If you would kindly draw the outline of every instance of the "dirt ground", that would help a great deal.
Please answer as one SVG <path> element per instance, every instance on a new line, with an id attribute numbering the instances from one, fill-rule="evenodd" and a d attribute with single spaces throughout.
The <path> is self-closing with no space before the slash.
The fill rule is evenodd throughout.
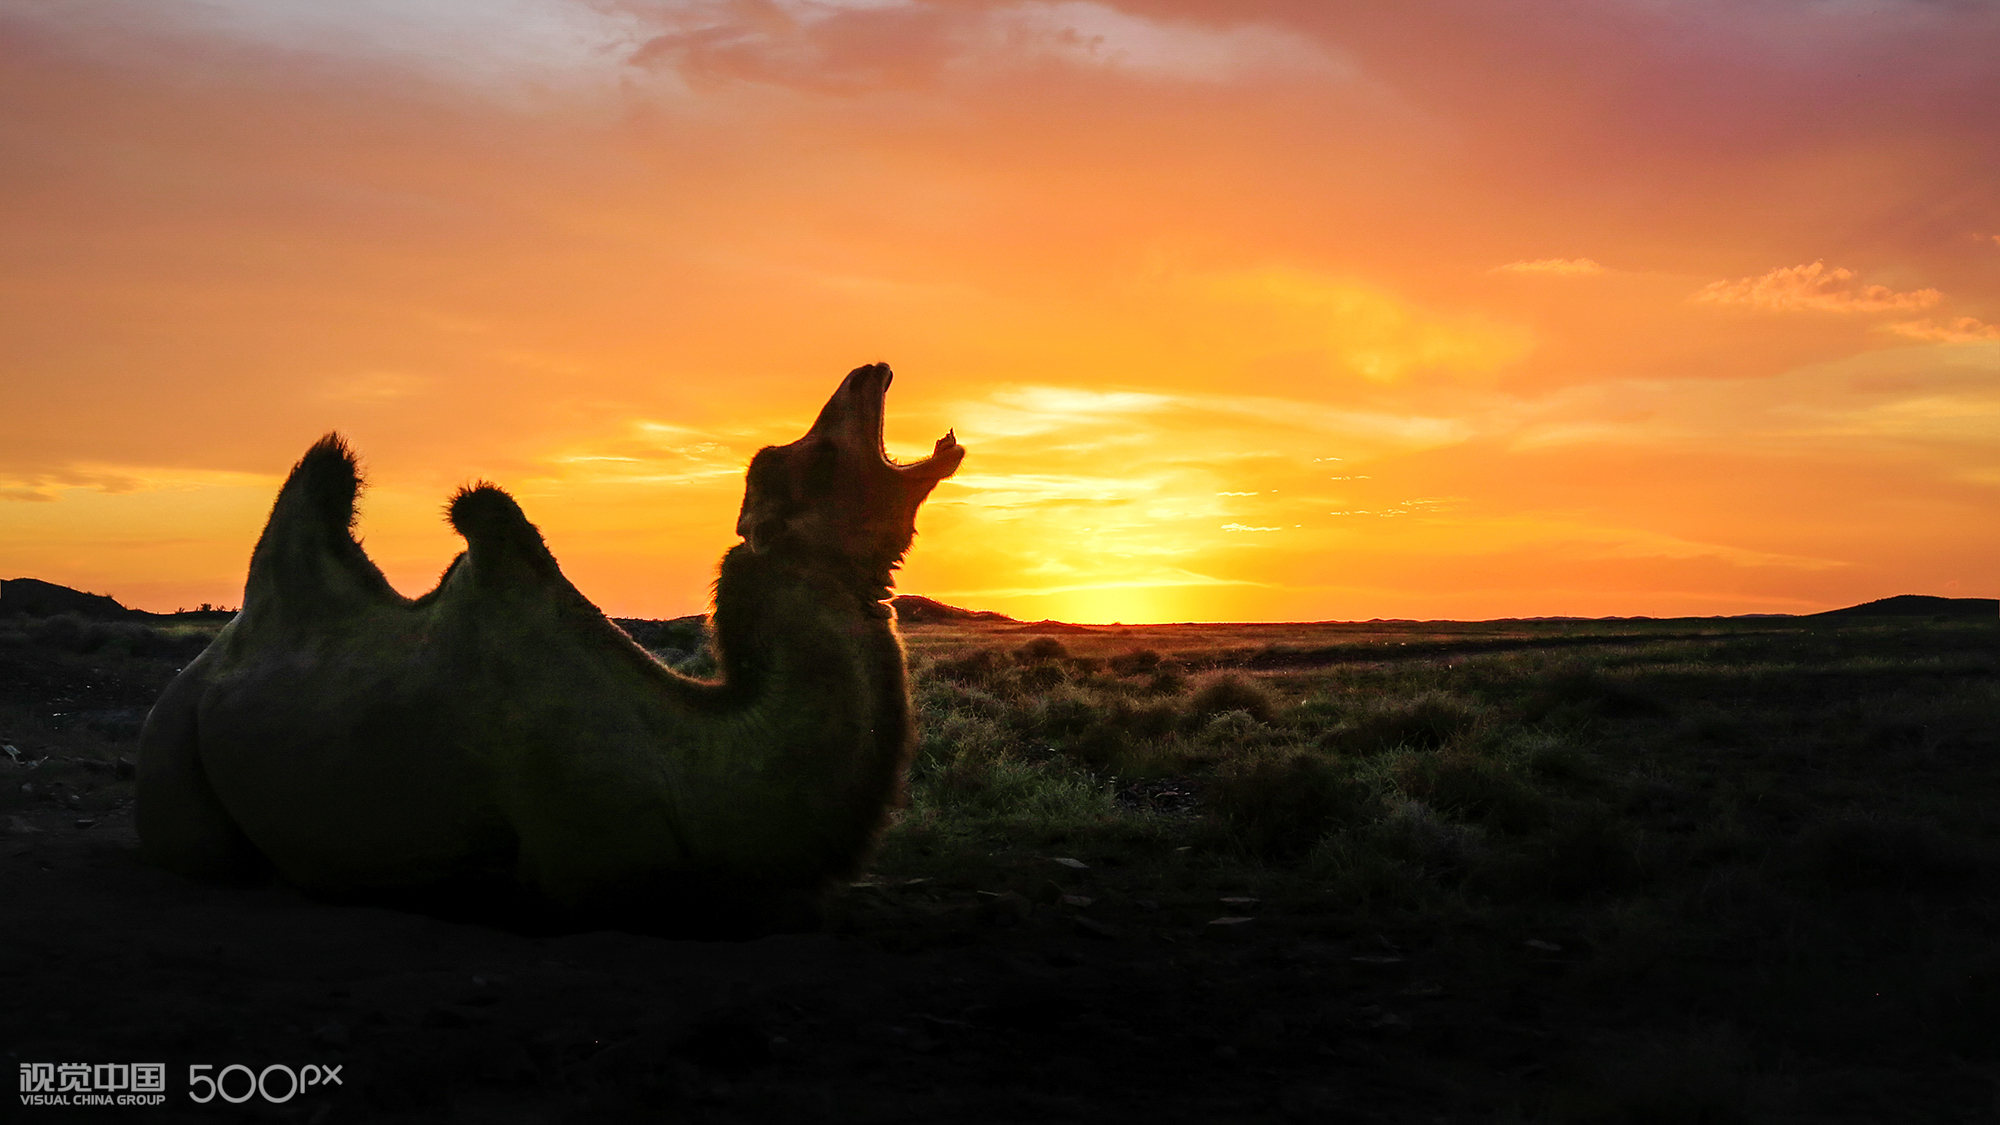
<path id="1" fill-rule="evenodd" d="M 383 909 L 326 905 L 281 887 L 200 886 L 146 867 L 138 857 L 130 766 L 145 709 L 185 657 L 78 656 L 19 646 L 0 650 L 0 734 L 16 752 L 1 763 L 0 846 L 0 1034 L 17 1087 L 29 1063 L 165 1063 L 166 1102 L 152 1107 L 8 1106 L 24 1120 L 556 1121 L 626 1119 L 743 1120 L 783 1113 L 821 1120 L 1343 1119 L 1369 1121 L 1457 1120 L 1516 1103 L 1542 1070 L 1552 1034 L 1525 998 L 1445 996 L 1412 973 L 1419 960 L 1365 935 L 1330 937 L 1293 915 L 1259 919 L 1254 904 L 1165 904 L 1121 895 L 1118 872 L 1049 861 L 1051 901 L 936 882 L 859 886 L 839 898 L 826 933 L 707 944 L 612 932 L 535 937 Z M 339 1067 L 339 1081 L 290 1095 L 282 1070 L 239 1105 L 191 1101 L 190 1066 Z M 1089 915 L 1064 906 L 1055 890 L 1094 892 Z M 241 1071 L 223 1085 L 232 1096 L 252 1090 Z M 1254 920 L 1211 925 L 1222 913 Z"/>

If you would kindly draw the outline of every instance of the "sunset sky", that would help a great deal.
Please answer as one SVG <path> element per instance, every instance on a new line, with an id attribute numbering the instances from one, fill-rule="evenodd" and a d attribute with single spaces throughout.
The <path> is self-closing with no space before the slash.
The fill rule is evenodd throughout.
<path id="1" fill-rule="evenodd" d="M 460 546 L 441 517 L 450 490 L 482 477 L 513 491 L 577 585 L 613 615 L 670 616 L 701 611 L 756 447 L 797 437 L 847 369 L 891 362 L 889 450 L 912 459 L 953 426 L 970 455 L 925 509 L 900 589 L 1028 618 L 1129 622 L 1808 612 L 1902 592 L 1991 597 L 2000 591 L 2000 8 L 1982 0 L 1624 0 L 1329 3 L 1319 0 L 0 0 L 0 577 L 37 576 L 155 610 L 240 602 L 244 566 L 282 474 L 322 432 L 342 431 L 371 474 L 360 526 L 370 553 L 405 594 L 422 593 Z"/>

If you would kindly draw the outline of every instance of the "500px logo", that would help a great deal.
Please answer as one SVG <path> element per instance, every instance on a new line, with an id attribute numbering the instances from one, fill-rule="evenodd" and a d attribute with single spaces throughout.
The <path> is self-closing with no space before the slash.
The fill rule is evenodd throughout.
<path id="1" fill-rule="evenodd" d="M 284 1064 L 273 1064 L 255 1072 L 243 1064 L 231 1064 L 224 1066 L 212 1076 L 206 1072 L 215 1069 L 214 1064 L 196 1064 L 189 1067 L 190 1098 L 197 1103 L 206 1103 L 217 1098 L 233 1104 L 247 1101 L 254 1095 L 270 1103 L 284 1103 L 308 1087 L 341 1085 L 341 1065 L 325 1066 L 311 1063 L 296 1069 Z M 241 1094 L 231 1092 L 231 1075 L 242 1074 Z"/>
<path id="2" fill-rule="evenodd" d="M 19 1063 L 19 1086 L 22 1105 L 44 1106 L 160 1105 L 166 1100 L 166 1066 L 162 1063 L 25 1063 Z M 340 1065 L 307 1064 L 297 1068 L 284 1064 L 272 1064 L 259 1070 L 240 1064 L 194 1064 L 188 1070 L 188 1097 L 199 1105 L 218 1100 L 236 1105 L 257 1097 L 270 1104 L 284 1103 L 311 1087 L 342 1086 Z"/>

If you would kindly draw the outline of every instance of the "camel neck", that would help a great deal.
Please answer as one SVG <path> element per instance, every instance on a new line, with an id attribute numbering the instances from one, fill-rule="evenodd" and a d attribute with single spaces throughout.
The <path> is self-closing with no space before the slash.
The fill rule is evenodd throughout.
<path id="1" fill-rule="evenodd" d="M 724 677 L 713 698 L 734 734 L 729 754 L 712 759 L 714 791 L 731 795 L 729 800 L 707 803 L 747 817 L 746 792 L 763 794 L 754 813 L 762 824 L 793 824 L 785 862 L 799 870 L 802 883 L 849 875 L 886 823 L 889 809 L 901 803 L 902 778 L 915 742 L 903 650 L 890 616 L 869 600 L 855 576 L 738 546 L 725 555 L 718 578 L 713 626 Z M 760 788 L 747 788 L 745 777 L 761 777 Z"/>
<path id="2" fill-rule="evenodd" d="M 901 697 L 905 686 L 901 647 L 889 617 L 865 599 L 863 580 L 838 568 L 812 565 L 798 558 L 755 553 L 741 544 L 726 553 L 719 570 L 712 621 L 727 694 L 742 703 L 763 694 L 781 668 L 818 678 L 839 679 L 858 674 L 866 681 L 851 686 Z"/>

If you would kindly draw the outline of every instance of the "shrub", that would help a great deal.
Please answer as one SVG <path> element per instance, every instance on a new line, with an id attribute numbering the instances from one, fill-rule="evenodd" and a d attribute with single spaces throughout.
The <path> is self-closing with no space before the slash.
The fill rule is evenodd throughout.
<path id="1" fill-rule="evenodd" d="M 1024 665 L 1053 662 L 1064 659 L 1069 655 L 1066 646 L 1052 637 L 1043 636 L 1032 639 L 1016 649 L 1014 655 L 1017 662 Z"/>
<path id="2" fill-rule="evenodd" d="M 1344 700 L 1321 694 L 1315 694 L 1301 701 L 1290 713 L 1289 722 L 1306 731 L 1325 731 L 1336 727 L 1347 717 L 1351 706 Z"/>
<path id="3" fill-rule="evenodd" d="M 1268 723 L 1275 717 L 1276 705 L 1270 692 L 1259 683 L 1236 674 L 1224 674 L 1205 679 L 1194 691 L 1189 702 L 1192 715 L 1197 718 L 1216 716 L 1227 712 L 1240 711 L 1260 723 Z"/>
<path id="4" fill-rule="evenodd" d="M 1001 653 L 991 648 L 981 648 L 953 659 L 937 661 L 931 669 L 939 677 L 961 684 L 991 684 L 1000 672 L 1002 665 Z"/>
<path id="5" fill-rule="evenodd" d="M 1204 794 L 1211 810 L 1252 854 L 1277 859 L 1300 857 L 1330 831 L 1365 822 L 1381 812 L 1373 789 L 1352 777 L 1335 762 L 1315 753 L 1294 751 L 1257 754 L 1226 765 Z"/>
<path id="6" fill-rule="evenodd" d="M 1232 710 L 1210 716 L 1197 733 L 1196 741 L 1201 744 L 1224 749 L 1248 747 L 1268 742 L 1275 732 L 1245 711 Z"/>
<path id="7" fill-rule="evenodd" d="M 1397 761 L 1390 771 L 1399 789 L 1406 796 L 1459 819 L 1474 820 L 1500 832 L 1519 834 L 1543 827 L 1550 818 L 1549 802 L 1542 794 L 1501 763 L 1467 752 L 1448 751 L 1438 754 L 1410 754 Z"/>
<path id="8" fill-rule="evenodd" d="M 1139 740 L 1156 740 L 1168 736 L 1179 726 L 1182 716 L 1180 709 L 1172 703 L 1159 701 L 1135 703 L 1120 699 L 1114 707 L 1113 716 L 1116 723 Z"/>
<path id="9" fill-rule="evenodd" d="M 1116 674 L 1122 676 L 1135 676 L 1153 672 L 1159 669 L 1162 663 L 1162 657 L 1157 651 L 1150 649 L 1135 649 L 1112 657 L 1109 662 L 1110 669 Z"/>
<path id="10" fill-rule="evenodd" d="M 1531 775 L 1538 779 L 1574 788 L 1589 787 L 1601 780 L 1598 769 L 1586 753 L 1574 744 L 1552 736 L 1542 735 L 1520 739 L 1526 746 L 1526 765 Z"/>
<path id="11" fill-rule="evenodd" d="M 1526 717 L 1533 721 L 1570 714 L 1609 719 L 1630 719 L 1665 715 L 1669 709 L 1659 701 L 1631 684 L 1618 681 L 1599 669 L 1580 662 L 1570 662 L 1559 666 L 1531 691 L 1524 707 Z"/>
<path id="12" fill-rule="evenodd" d="M 1410 697 L 1372 701 L 1359 716 L 1345 726 L 1329 732 L 1322 740 L 1328 745 L 1361 753 L 1372 753 L 1403 747 L 1420 750 L 1432 750 L 1442 747 L 1473 727 L 1478 716 L 1474 706 L 1457 697 L 1440 691 L 1426 691 Z"/>
<path id="13" fill-rule="evenodd" d="M 913 778 L 912 806 L 921 816 L 927 808 L 946 808 L 955 816 L 974 820 L 1007 822 L 1048 830 L 1091 821 L 1116 810 L 1110 789 L 1086 771 L 1076 769 L 1055 758 L 1047 762 L 1030 762 L 1014 755 L 962 753 Z"/>
<path id="14" fill-rule="evenodd" d="M 1369 826 L 1367 836 L 1378 847 L 1412 865 L 1427 878 L 1446 880 L 1461 878 L 1477 863 L 1484 853 L 1484 837 L 1477 828 L 1452 822 L 1421 801 L 1404 801 L 1392 808 L 1388 816 Z"/>
<path id="15" fill-rule="evenodd" d="M 1026 664 L 1014 671 L 1014 678 L 1023 690 L 1034 692 L 1045 692 L 1066 681 L 1069 677 L 1068 669 L 1063 663 L 1051 661 Z"/>
<path id="16" fill-rule="evenodd" d="M 1102 723 L 1104 711 L 1094 698 L 1073 688 L 1055 690 L 1034 700 L 1022 716 L 1025 732 L 1049 741 L 1061 744 Z"/>
<path id="17" fill-rule="evenodd" d="M 1425 882 L 1459 882 L 1480 863 L 1485 853 L 1483 836 L 1477 828 L 1442 819 L 1421 801 L 1401 801 L 1388 810 L 1387 815 L 1323 837 L 1309 854 L 1310 869 L 1331 881 L 1333 893 L 1361 901 L 1379 897 L 1406 902 L 1425 893 Z"/>

